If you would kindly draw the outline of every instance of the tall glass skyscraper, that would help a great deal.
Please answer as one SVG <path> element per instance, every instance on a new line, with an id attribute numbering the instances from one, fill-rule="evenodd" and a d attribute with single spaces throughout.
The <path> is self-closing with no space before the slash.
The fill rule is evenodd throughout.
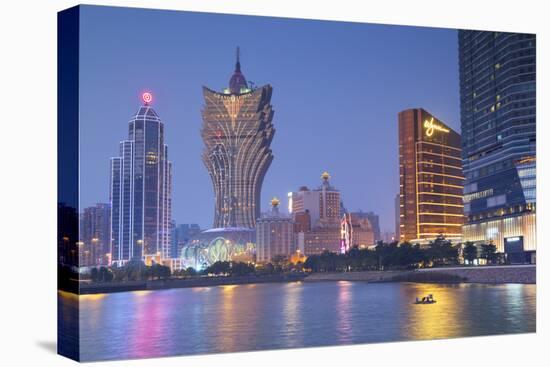
<path id="1" fill-rule="evenodd" d="M 130 121 L 128 140 L 120 142 L 120 156 L 111 158 L 111 185 L 110 189 L 111 213 L 111 231 L 112 235 L 111 250 L 112 262 L 120 264 L 130 260 L 155 261 L 170 257 L 171 188 L 172 166 L 168 159 L 168 150 L 164 142 L 164 125 L 150 104 L 152 98 L 149 93 L 143 93 L 143 104 Z"/>
<path id="2" fill-rule="evenodd" d="M 467 222 L 463 229 L 464 240 L 493 242 L 501 252 L 508 252 L 506 246 L 510 239 L 517 251 L 517 243 L 523 252 L 536 250 L 535 220 L 536 112 L 536 35 L 530 34 L 460 30 L 458 34 L 463 165 L 465 177 L 464 199 Z"/>
<path id="3" fill-rule="evenodd" d="M 274 112 L 270 103 L 272 91 L 270 84 L 257 88 L 250 88 L 242 72 L 237 49 L 237 60 L 235 70 L 229 82 L 229 87 L 222 92 L 216 92 L 203 86 L 203 92 L 205 103 L 202 112 L 203 121 L 201 133 L 205 145 L 202 158 L 213 183 L 215 197 L 214 228 L 236 227 L 255 228 L 256 219 L 260 216 L 260 197 L 263 180 L 273 158 L 270 145 L 275 132 L 272 122 Z"/>

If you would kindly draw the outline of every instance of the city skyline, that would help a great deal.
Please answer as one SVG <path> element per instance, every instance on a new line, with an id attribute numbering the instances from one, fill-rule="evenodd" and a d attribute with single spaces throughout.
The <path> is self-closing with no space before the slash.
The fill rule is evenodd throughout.
<path id="1" fill-rule="evenodd" d="M 344 204 L 349 211 L 364 210 L 379 213 L 382 232 L 392 228 L 394 215 L 393 199 L 398 189 L 395 117 L 402 108 L 421 106 L 430 110 L 458 130 L 458 67 L 456 61 L 457 30 L 262 18 L 261 37 L 251 37 L 247 29 L 259 23 L 257 18 L 195 13 L 176 13 L 160 18 L 155 12 L 133 9 L 119 14 L 119 9 L 82 7 L 87 16 L 82 24 L 83 58 L 81 81 L 83 88 L 81 117 L 83 129 L 82 179 L 92 182 L 82 190 L 81 207 L 108 200 L 108 169 L 100 158 L 116 155 L 110 144 L 99 144 L 107 137 L 115 142 L 121 134 L 138 97 L 144 89 L 151 91 L 155 98 L 152 104 L 166 123 L 166 142 L 171 148 L 171 159 L 174 163 L 173 218 L 179 223 L 198 223 L 203 228 L 210 228 L 212 221 L 213 194 L 208 174 L 200 162 L 201 144 L 200 135 L 201 85 L 211 85 L 218 89 L 225 87 L 233 70 L 235 46 L 241 46 L 241 61 L 257 85 L 270 84 L 274 86 L 273 102 L 277 110 L 274 123 L 278 131 L 271 145 L 275 158 L 265 179 L 261 199 L 261 211 L 265 211 L 272 196 L 283 197 L 301 186 L 314 183 L 309 179 L 326 170 L 333 174 L 335 185 L 342 190 Z M 211 29 L 205 33 L 204 45 L 194 40 L 190 31 L 203 21 L 231 33 L 232 42 L 217 38 L 215 45 L 209 44 L 217 33 Z M 118 57 L 141 44 L 145 38 L 151 53 L 160 57 L 128 60 Z M 161 46 L 165 37 L 185 40 L 179 48 Z M 132 32 L 144 25 L 142 18 L 147 20 L 148 32 L 138 37 Z M 96 16 L 102 18 L 103 29 L 91 31 Z M 278 34 L 281 27 L 297 37 L 289 39 Z M 352 128 L 333 134 L 342 122 Z M 396 183 L 379 187 L 372 182 L 380 180 Z M 417 88 L 417 77 L 426 76 L 422 89 Z M 268 38 L 277 47 L 267 47 L 261 38 Z M 387 43 L 399 45 L 392 51 Z M 102 57 L 85 57 L 92 54 Z"/>

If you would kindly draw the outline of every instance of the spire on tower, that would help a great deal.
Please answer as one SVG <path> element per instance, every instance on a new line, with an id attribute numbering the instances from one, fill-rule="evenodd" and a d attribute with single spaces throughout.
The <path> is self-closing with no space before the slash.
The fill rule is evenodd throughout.
<path id="1" fill-rule="evenodd" d="M 230 80 L 229 89 L 232 94 L 240 94 L 242 89 L 248 89 L 248 85 L 244 76 L 241 71 L 240 56 L 240 49 L 237 45 L 236 52 L 236 61 L 235 70 Z"/>
<path id="2" fill-rule="evenodd" d="M 239 46 L 237 46 L 236 51 L 236 68 L 235 70 L 240 72 L 240 50 Z"/>

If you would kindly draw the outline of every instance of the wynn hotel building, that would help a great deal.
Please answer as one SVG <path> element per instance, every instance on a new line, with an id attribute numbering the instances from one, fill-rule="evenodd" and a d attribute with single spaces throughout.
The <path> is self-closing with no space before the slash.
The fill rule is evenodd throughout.
<path id="1" fill-rule="evenodd" d="M 425 110 L 419 108 L 405 110 L 399 113 L 398 120 L 399 128 L 399 167 L 400 173 L 399 216 L 399 225 L 400 241 L 425 243 L 441 235 L 448 239 L 456 241 L 461 239 L 461 228 L 464 221 L 462 157 L 461 152 L 461 136 Z"/>

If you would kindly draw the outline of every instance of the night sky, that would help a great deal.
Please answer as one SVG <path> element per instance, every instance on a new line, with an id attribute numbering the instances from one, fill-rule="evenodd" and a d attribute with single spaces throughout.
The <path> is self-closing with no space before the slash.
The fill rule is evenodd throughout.
<path id="1" fill-rule="evenodd" d="M 398 154 L 397 113 L 403 109 L 422 107 L 459 132 L 459 99 L 457 41 L 457 30 L 322 21 L 84 6 L 81 13 L 80 132 L 80 170 L 81 208 L 108 200 L 109 180 L 109 158 L 118 155 L 119 142 L 127 138 L 128 121 L 141 105 L 140 95 L 144 90 L 152 91 L 154 98 L 152 105 L 165 124 L 165 140 L 173 166 L 173 219 L 178 223 L 199 223 L 204 229 L 212 226 L 214 198 L 210 179 L 201 159 L 203 144 L 200 137 L 202 98 L 202 85 L 220 91 L 227 86 L 235 65 L 235 48 L 240 45 L 242 73 L 257 85 L 271 84 L 273 88 L 274 126 L 276 131 L 272 144 L 274 159 L 264 181 L 261 202 L 263 211 L 267 210 L 272 196 L 280 197 L 286 209 L 286 194 L 304 185 L 312 188 L 320 185 L 320 175 L 325 169 L 332 175 L 331 183 L 341 191 L 345 207 L 349 210 L 374 211 L 380 215 L 382 231 L 394 230 L 394 199 L 398 189 Z"/>

